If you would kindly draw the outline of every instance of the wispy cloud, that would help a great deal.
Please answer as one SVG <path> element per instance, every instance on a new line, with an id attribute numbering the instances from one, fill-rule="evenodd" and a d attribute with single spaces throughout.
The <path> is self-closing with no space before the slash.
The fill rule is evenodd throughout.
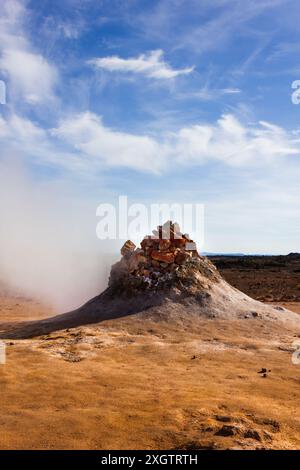
<path id="1" fill-rule="evenodd" d="M 141 74 L 148 77 L 158 79 L 171 79 L 181 75 L 187 75 L 194 71 L 194 66 L 181 69 L 173 69 L 164 59 L 164 52 L 159 49 L 134 57 L 125 59 L 118 56 L 113 56 L 91 59 L 93 60 L 88 61 L 89 64 L 101 69 L 107 70 L 111 72 L 126 72 L 138 74 Z"/>
<path id="2" fill-rule="evenodd" d="M 85 113 L 76 117 L 62 121 L 54 133 L 73 146 L 73 149 L 79 149 L 82 153 L 91 157 L 101 159 L 107 166 L 125 166 L 142 171 L 163 172 L 174 164 L 193 166 L 202 165 L 211 161 L 219 161 L 230 166 L 258 166 L 271 163 L 277 158 L 300 154 L 300 139 L 281 128 L 268 122 L 260 121 L 257 125 L 245 126 L 233 115 L 224 115 L 214 124 L 199 124 L 180 129 L 175 133 L 163 131 L 155 137 L 135 135 L 123 133 L 107 128 L 99 117 L 91 113 Z"/>
<path id="3" fill-rule="evenodd" d="M 249 0 L 246 2 L 238 0 L 228 0 L 224 2 L 210 2 L 206 4 L 206 11 L 214 8 L 218 3 L 220 8 L 217 13 L 210 16 L 207 21 L 200 21 L 198 25 L 177 37 L 177 46 L 174 47 L 180 49 L 192 48 L 195 54 L 202 54 L 227 47 L 230 42 L 239 35 L 257 36 L 258 30 L 253 31 L 247 27 L 251 20 L 288 2 L 288 0 L 262 0 L 258 2 L 257 0 Z M 259 34 L 264 36 L 266 32 L 262 29 Z"/>
<path id="4" fill-rule="evenodd" d="M 267 58 L 268 63 L 269 62 L 275 61 L 291 56 L 295 56 L 299 55 L 300 50 L 300 46 L 299 42 L 281 42 L 283 43 L 276 44 L 270 54 Z"/>
<path id="5" fill-rule="evenodd" d="M 204 101 L 213 101 L 218 99 L 223 96 L 228 95 L 236 95 L 242 93 L 241 89 L 237 88 L 210 88 L 206 86 L 196 91 L 178 93 L 176 97 L 180 99 L 190 98 L 199 100 Z"/>
<path id="6" fill-rule="evenodd" d="M 107 168 L 130 168 L 140 172 L 164 173 L 176 165 L 190 168 L 215 162 L 219 162 L 230 167 L 260 167 L 274 164 L 278 159 L 300 154 L 300 140 L 298 136 L 270 123 L 262 121 L 254 125 L 246 126 L 232 114 L 224 115 L 214 124 L 201 124 L 184 127 L 175 132 L 162 131 L 155 136 L 126 133 L 105 126 L 101 118 L 93 113 L 87 112 L 62 120 L 55 129 L 44 130 L 27 119 L 13 116 L 8 120 L 0 119 L 0 135 L 7 148 L 37 159 L 40 164 L 50 164 L 79 175 L 84 169 L 84 174 L 92 174 Z"/>

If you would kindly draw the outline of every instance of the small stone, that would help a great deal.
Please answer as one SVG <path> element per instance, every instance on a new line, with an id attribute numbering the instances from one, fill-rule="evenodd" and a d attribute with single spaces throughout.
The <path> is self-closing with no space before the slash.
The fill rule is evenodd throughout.
<path id="1" fill-rule="evenodd" d="M 189 258 L 190 260 L 191 255 L 187 252 L 183 251 L 181 251 L 176 255 L 175 259 L 175 262 L 179 265 L 183 265 Z"/>
<path id="2" fill-rule="evenodd" d="M 244 434 L 244 438 L 258 440 L 256 441 L 261 441 L 262 439 L 258 431 L 256 430 L 248 429 Z"/>
<path id="3" fill-rule="evenodd" d="M 233 436 L 239 433 L 240 431 L 240 430 L 237 426 L 231 425 L 224 425 L 214 435 L 227 437 L 229 436 Z"/>
<path id="4" fill-rule="evenodd" d="M 142 240 L 141 245 L 142 249 L 146 250 L 147 249 L 152 248 L 154 245 L 154 240 L 149 237 L 147 237 Z"/>
<path id="5" fill-rule="evenodd" d="M 173 241 L 175 242 L 173 242 L 175 247 L 179 248 L 183 248 L 185 247 L 187 242 L 186 239 L 182 238 L 178 238 Z"/>
<path id="6" fill-rule="evenodd" d="M 162 252 L 155 250 L 153 250 L 151 254 L 151 258 L 157 261 L 161 261 L 160 262 L 169 264 L 174 262 L 174 253 L 170 252 Z"/>
<path id="7" fill-rule="evenodd" d="M 217 421 L 225 423 L 231 422 L 231 417 L 226 415 L 216 415 L 215 417 Z"/>
<path id="8" fill-rule="evenodd" d="M 272 431 L 275 432 L 279 432 L 281 428 L 280 424 L 277 420 L 269 419 L 271 418 L 266 418 L 262 420 L 263 424 L 267 425 L 272 427 Z"/>
<path id="9" fill-rule="evenodd" d="M 265 368 L 263 368 L 259 371 L 257 372 L 260 374 L 268 374 L 266 373 L 270 372 L 272 371 Z"/>
<path id="10" fill-rule="evenodd" d="M 163 239 L 159 241 L 159 250 L 162 251 L 166 251 L 170 248 L 171 244 L 171 241 L 168 239 Z"/>
<path id="11" fill-rule="evenodd" d="M 124 256 L 131 253 L 135 251 L 136 246 L 131 240 L 127 240 L 124 244 L 121 249 L 121 255 Z"/>

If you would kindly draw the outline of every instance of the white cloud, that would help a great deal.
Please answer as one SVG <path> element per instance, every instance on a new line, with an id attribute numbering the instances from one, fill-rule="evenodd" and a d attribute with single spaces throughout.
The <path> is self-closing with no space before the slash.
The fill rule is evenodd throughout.
<path id="1" fill-rule="evenodd" d="M 22 97 L 27 103 L 34 104 L 40 103 L 42 101 L 53 98 L 53 87 L 57 79 L 57 74 L 55 68 L 48 63 L 43 56 L 19 49 L 8 49 L 3 51 L 2 56 L 0 59 L 0 68 L 5 71 L 6 71 L 10 79 L 10 84 L 16 95 Z"/>
<path id="2" fill-rule="evenodd" d="M 25 144 L 23 143 L 34 141 L 32 142 L 37 142 L 37 139 L 45 137 L 45 131 L 28 119 L 25 119 L 17 115 L 12 115 L 8 120 L 4 120 L 4 119 L 0 117 L 0 135 L 4 138 L 10 138 L 12 141 L 15 137 L 15 142 Z"/>
<path id="3" fill-rule="evenodd" d="M 291 155 L 298 155 L 300 152 L 300 140 L 295 138 L 283 129 L 265 122 L 261 122 L 254 126 L 245 126 L 238 119 L 232 115 L 228 114 L 221 117 L 215 125 L 196 125 L 181 129 L 174 138 L 177 157 L 180 162 L 187 164 L 196 165 L 205 161 L 212 160 L 216 160 L 232 166 L 257 165 L 273 162 L 275 157 L 285 157 Z"/>
<path id="4" fill-rule="evenodd" d="M 156 50 L 148 53 L 142 54 L 135 58 L 124 59 L 117 56 L 113 56 L 91 59 L 88 63 L 98 68 L 104 69 L 112 72 L 116 71 L 121 72 L 129 72 L 144 75 L 151 78 L 162 79 L 169 79 L 174 78 L 180 75 L 185 75 L 189 74 L 194 70 L 194 66 L 188 68 L 178 69 L 174 69 L 165 62 L 163 58 L 164 54 L 162 50 Z"/>
<path id="5" fill-rule="evenodd" d="M 223 96 L 228 95 L 235 95 L 241 93 L 241 89 L 237 88 L 212 88 L 205 86 L 200 89 L 196 91 L 178 93 L 176 97 L 178 99 L 182 99 L 191 98 L 200 100 L 205 101 L 213 101 L 219 99 Z"/>
<path id="6" fill-rule="evenodd" d="M 238 88 L 225 88 L 220 90 L 220 92 L 223 94 L 236 94 L 241 93 L 241 90 Z"/>
<path id="7" fill-rule="evenodd" d="M 196 166 L 212 161 L 219 161 L 231 166 L 256 165 L 267 164 L 273 162 L 275 158 L 300 154 L 300 139 L 277 126 L 262 121 L 255 126 L 246 127 L 236 118 L 232 115 L 224 115 L 214 124 L 199 124 L 180 129 L 177 133 L 169 133 L 163 130 L 157 137 L 128 134 L 107 128 L 99 117 L 91 113 L 84 113 L 73 118 L 67 119 L 61 122 L 58 128 L 53 131 L 54 135 L 60 138 L 74 149 L 108 166 L 123 166 L 143 171 L 162 172 L 174 164 Z"/>
<path id="8" fill-rule="evenodd" d="M 29 119 L 24 118 L 13 113 L 6 119 L 0 116 L 0 135 L 2 147 L 2 153 L 3 157 L 11 155 L 18 155 L 28 162 L 36 162 L 47 167 L 57 168 L 61 168 L 69 172 L 76 174 L 87 174 L 87 168 L 91 169 L 92 165 L 87 158 L 83 158 L 83 155 L 78 155 L 75 151 L 69 152 L 65 149 L 61 148 L 55 140 L 51 137 L 51 133 L 46 129 L 41 128 L 38 124 L 33 122 Z"/>
<path id="9" fill-rule="evenodd" d="M 40 54 L 34 50 L 26 34 L 24 24 L 28 14 L 23 2 L 15 0 L 4 0 L 2 11 L 0 18 L 0 71 L 7 76 L 9 83 L 9 93 L 10 99 L 17 101 L 22 100 L 31 104 L 39 104 L 54 98 L 54 88 L 58 76 L 56 68 L 51 64 Z"/>
<path id="10" fill-rule="evenodd" d="M 134 135 L 123 132 L 116 131 L 104 126 L 101 118 L 91 113 L 87 113 L 62 121 L 57 129 L 52 130 L 52 135 L 59 137 L 61 139 L 83 154 L 93 158 L 92 164 L 100 161 L 104 165 L 113 167 L 120 166 L 132 168 L 143 171 L 159 172 L 164 166 L 167 154 L 165 146 L 149 136 Z"/>
<path id="11" fill-rule="evenodd" d="M 243 124 L 234 116 L 230 114 L 222 116 L 215 124 L 198 124 L 179 129 L 176 133 L 163 130 L 158 135 L 136 135 L 112 129 L 104 125 L 101 117 L 89 112 L 62 120 L 55 129 L 44 130 L 29 120 L 16 116 L 11 116 L 9 120 L 0 119 L 0 136 L 7 151 L 11 149 L 27 156 L 27 158 L 36 160 L 40 163 L 62 168 L 78 175 L 92 175 L 105 168 L 127 167 L 141 172 L 164 173 L 175 166 L 191 168 L 213 162 L 218 162 L 233 167 L 261 167 L 275 164 L 283 158 L 300 155 L 300 140 L 299 136 L 280 127 L 263 121 L 255 125 L 247 126 Z"/>

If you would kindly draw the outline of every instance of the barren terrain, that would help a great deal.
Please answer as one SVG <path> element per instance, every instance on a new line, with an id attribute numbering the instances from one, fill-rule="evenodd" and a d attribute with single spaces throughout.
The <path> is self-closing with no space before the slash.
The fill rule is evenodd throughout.
<path id="1" fill-rule="evenodd" d="M 223 276 L 228 282 L 255 299 L 263 301 L 276 302 L 300 302 L 300 254 L 296 253 L 292 253 L 287 256 L 214 256 L 210 258 L 217 267 Z"/>
<path id="2" fill-rule="evenodd" d="M 299 338 L 299 333 L 279 323 L 271 321 L 266 324 L 259 316 L 232 320 L 216 318 L 190 322 L 148 318 L 130 315 L 113 320 L 54 332 L 30 339 L 6 339 L 7 363 L 0 366 L 1 399 L 0 420 L 0 449 L 7 449 L 200 449 L 271 449 L 300 449 L 300 392 L 299 365 L 292 364 L 293 342 Z M 11 323 L 46 318 L 54 313 L 33 301 L 6 295 L 1 298 L 0 309 L 1 323 Z M 283 301 L 285 307 L 300 313 L 300 303 Z M 263 367 L 268 370 L 265 378 L 260 372 Z"/>

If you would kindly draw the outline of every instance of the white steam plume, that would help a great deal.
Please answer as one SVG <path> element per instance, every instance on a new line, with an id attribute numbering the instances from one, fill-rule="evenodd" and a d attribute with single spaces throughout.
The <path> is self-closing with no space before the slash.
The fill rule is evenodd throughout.
<path id="1" fill-rule="evenodd" d="M 76 307 L 99 293 L 106 287 L 110 266 L 115 257 L 109 253 L 116 252 L 116 246 L 104 244 L 97 239 L 95 230 L 97 221 L 95 214 L 97 201 L 85 200 L 73 189 L 64 182 L 33 183 L 20 164 L 15 161 L 9 163 L 0 161 L 0 281 L 25 294 L 48 303 L 58 311 L 68 310 Z"/>

